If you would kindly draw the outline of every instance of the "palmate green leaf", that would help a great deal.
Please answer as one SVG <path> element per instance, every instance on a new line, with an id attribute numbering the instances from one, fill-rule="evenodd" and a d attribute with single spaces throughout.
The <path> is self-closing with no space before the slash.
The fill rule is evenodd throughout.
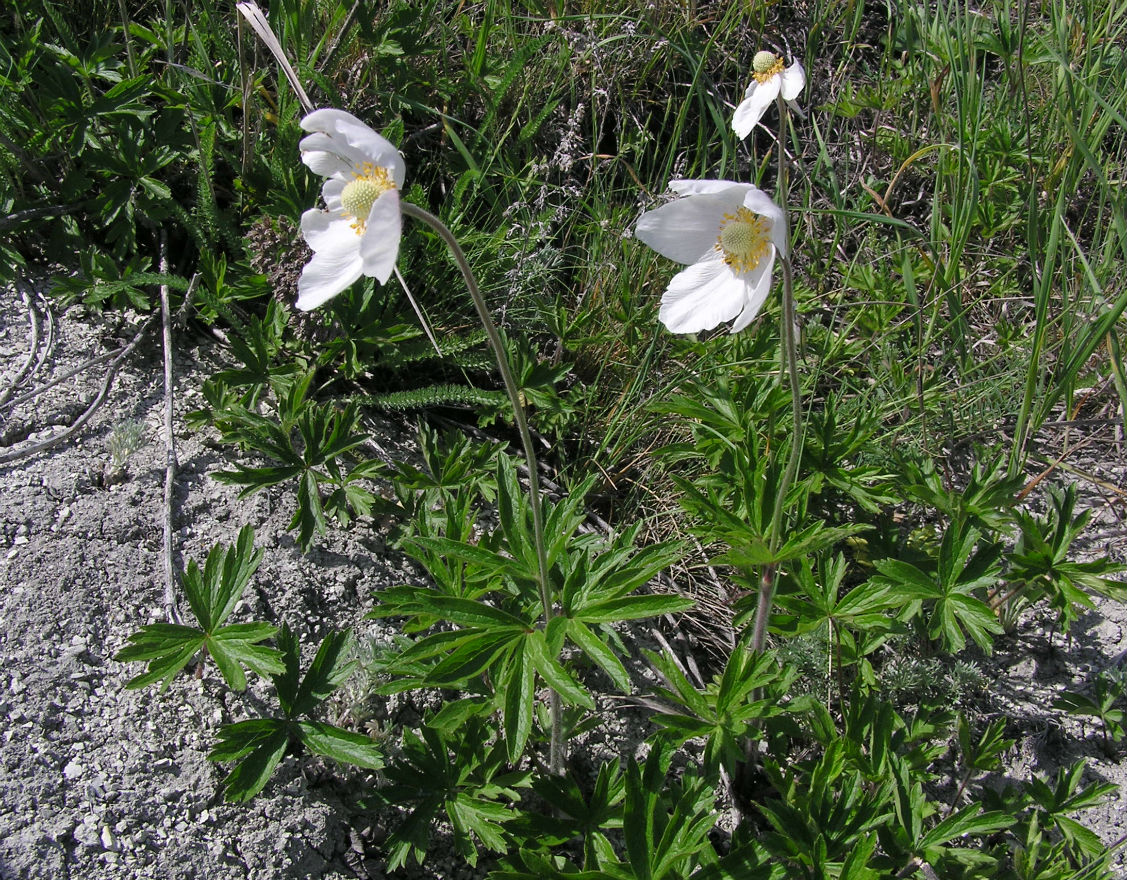
<path id="1" fill-rule="evenodd" d="M 274 737 L 279 730 L 285 732 L 286 724 L 283 719 L 257 718 L 224 725 L 219 730 L 219 741 L 212 749 L 208 756 L 210 761 L 236 761 L 246 756 Z"/>
<path id="2" fill-rule="evenodd" d="M 312 752 L 345 764 L 350 764 L 372 770 L 380 770 L 384 767 L 383 755 L 379 747 L 366 736 L 325 723 L 314 721 L 301 721 L 297 723 L 298 738 Z"/>
<path id="3" fill-rule="evenodd" d="M 444 805 L 444 799 L 439 795 L 434 795 L 422 801 L 410 812 L 405 820 L 394 832 L 388 850 L 388 870 L 393 871 L 405 865 L 414 852 L 417 862 L 421 862 L 428 848 L 431 836 L 431 825 Z"/>
<path id="4" fill-rule="evenodd" d="M 446 800 L 446 812 L 456 832 L 455 841 L 459 854 L 467 860 L 471 867 L 476 866 L 478 854 L 470 834 L 474 835 L 489 849 L 495 852 L 504 852 L 506 848 L 503 825 L 514 813 L 503 804 L 485 800 L 460 792 L 455 798 Z"/>
<path id="5" fill-rule="evenodd" d="M 1035 776 L 1026 784 L 1027 790 L 1037 804 L 1038 808 L 1054 820 L 1061 815 L 1100 805 L 1108 795 L 1116 792 L 1116 785 L 1109 783 L 1095 783 L 1089 786 L 1081 787 L 1086 761 L 1082 759 L 1067 767 L 1060 768 L 1052 788 L 1040 777 Z"/>
<path id="6" fill-rule="evenodd" d="M 937 600 L 929 620 L 928 631 L 929 636 L 940 640 L 946 649 L 956 653 L 962 650 L 966 643 L 963 633 L 963 628 L 985 652 L 990 653 L 992 646 L 991 634 L 999 634 L 1004 631 L 994 612 L 983 601 L 957 592 Z"/>
<path id="7" fill-rule="evenodd" d="M 840 542 L 872 528 L 866 524 L 854 524 L 845 526 L 829 527 L 822 522 L 817 522 L 788 537 L 776 551 L 772 552 L 767 542 L 761 539 L 735 546 L 715 559 L 715 563 L 747 568 L 755 568 L 772 564 L 780 564 L 804 557 L 831 548 Z"/>
<path id="8" fill-rule="evenodd" d="M 537 794 L 553 807 L 552 815 L 527 812 L 515 823 L 526 839 L 534 839 L 542 835 L 558 839 L 560 843 L 581 835 L 585 836 L 622 827 L 622 803 L 625 796 L 625 782 L 620 761 L 615 760 L 602 762 L 593 787 L 584 773 L 584 781 L 581 785 L 571 771 L 565 777 L 547 774 L 537 776 L 532 783 Z"/>
<path id="9" fill-rule="evenodd" d="M 194 643 L 198 646 L 202 644 L 203 634 L 198 628 L 178 624 L 158 623 L 144 626 L 137 632 L 129 636 L 130 645 L 120 650 L 114 657 L 115 661 L 124 662 L 148 660 L 166 655 L 170 649 Z"/>
<path id="10" fill-rule="evenodd" d="M 966 646 L 964 631 L 988 653 L 993 645 L 989 635 L 1003 632 L 994 611 L 974 594 L 994 585 L 1000 576 L 999 560 L 1001 549 L 997 543 L 980 544 L 980 531 L 964 522 L 952 522 L 945 533 L 933 571 L 926 571 L 902 560 L 884 559 L 874 563 L 880 574 L 870 580 L 875 583 L 890 588 L 893 593 L 909 600 L 900 616 L 918 613 L 921 606 L 913 603 L 919 600 L 934 600 L 927 623 L 929 636 L 940 641 L 945 649 L 957 652 Z"/>
<path id="11" fill-rule="evenodd" d="M 567 636 L 584 654 L 605 671 L 622 693 L 627 694 L 631 693 L 631 683 L 627 671 L 613 650 L 594 632 L 581 621 L 575 620 L 567 620 Z M 565 620 L 565 618 L 555 618 L 552 622 L 556 620 Z"/>
<path id="12" fill-rule="evenodd" d="M 858 585 L 839 598 L 847 567 L 845 556 L 839 554 L 831 558 L 820 557 L 815 568 L 815 560 L 801 559 L 793 574 L 799 590 L 777 597 L 776 602 L 788 615 L 780 615 L 776 627 L 788 633 L 805 633 L 831 626 L 837 639 L 842 639 L 841 626 L 846 625 L 858 630 L 884 630 L 892 627 L 894 622 L 889 612 L 907 601 L 886 582 L 873 578 Z"/>
<path id="13" fill-rule="evenodd" d="M 497 685 L 498 692 L 503 696 L 503 726 L 507 756 L 510 762 L 515 764 L 523 753 L 532 729 L 535 673 L 535 669 L 527 656 L 526 646 L 522 641 L 509 656 L 498 676 Z"/>
<path id="14" fill-rule="evenodd" d="M 565 702 L 594 710 L 594 700 L 574 679 L 550 652 L 544 633 L 538 629 L 527 634 L 524 642 L 526 654 L 537 671 L 545 681 Z"/>
<path id="15" fill-rule="evenodd" d="M 666 594 L 656 594 L 643 596 L 629 596 L 602 602 L 596 602 L 575 611 L 573 617 L 585 623 L 612 623 L 628 620 L 639 619 L 683 612 L 694 605 L 693 601 L 685 597 Z"/>
<path id="16" fill-rule="evenodd" d="M 228 685 L 238 691 L 246 688 L 246 679 L 243 667 L 249 668 L 261 676 L 278 674 L 286 670 L 280 652 L 276 648 L 257 644 L 277 634 L 277 627 L 262 622 L 233 625 L 219 628 L 207 638 L 205 645 Z"/>
<path id="17" fill-rule="evenodd" d="M 136 689 L 161 680 L 161 690 L 167 688 L 174 676 L 202 649 L 211 655 L 228 686 L 237 691 L 247 687 L 243 665 L 264 676 L 281 670 L 279 655 L 274 649 L 255 644 L 275 635 L 275 628 L 263 622 L 222 626 L 261 562 L 263 551 L 254 549 L 254 531 L 249 525 L 241 529 L 235 546 L 211 548 L 202 571 L 193 559 L 183 573 L 182 582 L 190 607 L 200 626 L 196 627 L 171 624 L 151 624 L 129 637 L 131 643 L 115 657 L 122 661 L 150 661 L 147 672 L 132 679 L 127 686 Z"/>
<path id="18" fill-rule="evenodd" d="M 641 523 L 636 523 L 611 538 L 608 546 L 593 546 L 591 555 L 587 556 L 588 570 L 583 578 L 575 583 L 565 585 L 565 594 L 571 592 L 585 601 L 591 597 L 614 598 L 628 594 L 648 583 L 655 576 L 679 560 L 684 555 L 684 545 L 677 541 L 668 541 L 635 548 L 634 544 L 640 531 Z M 577 599 L 565 595 L 564 602 L 566 608 Z"/>
<path id="19" fill-rule="evenodd" d="M 415 805 L 406 822 L 393 831 L 389 843 L 389 864 L 413 854 L 420 860 L 433 841 L 432 824 L 443 810 L 455 830 L 458 851 L 465 859 L 476 858 L 473 836 L 493 842 L 497 831 L 494 825 L 514 816 L 505 806 L 520 799 L 517 789 L 529 786 L 531 771 L 506 771 L 509 766 L 504 743 L 496 741 L 496 726 L 477 716 L 470 716 L 462 726 L 441 731 L 424 722 L 419 731 L 404 730 L 401 750 L 385 771 L 389 783 L 378 791 L 379 800 L 401 807 Z"/>
<path id="20" fill-rule="evenodd" d="M 227 547 L 225 551 L 218 546 L 213 547 L 209 553 L 202 574 L 194 561 L 190 562 L 182 580 L 191 608 L 204 632 L 212 632 L 225 621 L 242 595 L 249 581 L 261 563 L 265 551 L 254 548 L 254 529 L 248 525 L 241 529 L 235 545 Z"/>
<path id="21" fill-rule="evenodd" d="M 947 849 L 944 845 L 967 835 L 987 835 L 1011 827 L 1017 821 L 1016 817 L 1007 815 L 998 811 L 982 812 L 982 804 L 972 803 L 952 814 L 928 831 L 916 844 L 917 852 L 923 854 L 928 861 L 938 861 Z"/>
<path id="22" fill-rule="evenodd" d="M 150 624 L 129 637 L 130 644 L 117 653 L 114 659 L 120 662 L 139 661 L 149 661 L 148 671 L 131 679 L 125 686 L 129 689 L 139 689 L 160 680 L 162 692 L 167 688 L 175 676 L 203 646 L 206 634 L 196 628 L 173 624 Z"/>
<path id="23" fill-rule="evenodd" d="M 972 738 L 971 726 L 960 713 L 957 728 L 957 734 L 964 768 L 969 771 L 992 772 L 1001 767 L 1001 754 L 1013 745 L 1015 741 L 1004 738 L 1005 720 L 998 719 L 990 723 L 977 739 Z"/>
<path id="24" fill-rule="evenodd" d="M 331 632 L 324 638 L 302 681 L 292 705 L 291 716 L 311 713 L 316 706 L 344 684 L 356 667 L 356 661 L 353 656 L 354 638 L 350 628 Z"/>
<path id="25" fill-rule="evenodd" d="M 227 800 L 245 801 L 260 792 L 292 740 L 301 743 L 314 752 L 341 762 L 372 769 L 382 768 L 382 755 L 367 737 L 315 720 L 294 721 L 297 715 L 309 713 L 347 678 L 353 666 L 350 631 L 332 632 L 324 639 L 304 678 L 300 677 L 299 644 L 289 627 L 283 627 L 278 638 L 280 650 L 271 660 L 279 669 L 272 679 L 286 717 L 248 720 L 220 728 L 220 741 L 208 756 L 210 760 L 238 762 L 225 780 Z M 259 635 L 262 629 L 239 634 Z M 229 645 L 240 644 L 240 639 L 228 640 Z"/>
<path id="26" fill-rule="evenodd" d="M 356 404 L 349 404 L 343 411 L 337 410 L 333 404 L 322 405 L 312 404 L 302 414 L 298 424 L 304 443 L 304 461 L 308 467 L 325 464 L 365 442 L 367 438 L 363 432 L 351 430 L 356 424 L 357 410 Z"/>
<path id="27" fill-rule="evenodd" d="M 226 800 L 234 802 L 245 802 L 261 791 L 284 754 L 289 742 L 288 724 L 284 721 L 276 719 L 257 719 L 223 726 L 219 731 L 220 743 L 207 755 L 210 761 L 239 761 L 224 780 Z"/>

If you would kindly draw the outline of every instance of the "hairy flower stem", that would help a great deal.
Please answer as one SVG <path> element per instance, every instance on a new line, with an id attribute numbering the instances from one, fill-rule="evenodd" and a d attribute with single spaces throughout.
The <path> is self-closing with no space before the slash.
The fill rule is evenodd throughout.
<path id="1" fill-rule="evenodd" d="M 781 341 L 783 364 L 788 376 L 791 394 L 793 426 L 793 436 L 788 462 L 777 490 L 771 525 L 770 548 L 773 554 L 779 549 L 787 496 L 795 477 L 802 451 L 803 439 L 802 405 L 797 360 L 796 313 L 793 286 L 793 276 L 789 256 L 780 255 L 783 277 Z M 760 582 L 751 648 L 755 652 L 762 652 L 765 645 L 768 624 L 779 572 L 777 561 L 765 567 Z M 777 199 L 783 210 L 784 240 L 790 245 L 789 219 L 787 213 L 788 182 L 785 143 L 785 135 L 789 128 L 789 120 L 786 103 L 780 94 L 777 100 L 780 123 L 778 137 Z"/>
<path id="2" fill-rule="evenodd" d="M 404 200 L 401 204 L 402 213 L 425 224 L 435 231 L 448 247 L 462 274 L 496 359 L 506 391 L 512 403 L 515 420 L 529 472 L 529 501 L 532 513 L 534 540 L 538 565 L 537 579 L 545 627 L 555 615 L 548 587 L 548 566 L 544 537 L 537 461 L 521 395 L 508 361 L 508 355 L 498 330 L 492 318 L 464 253 L 451 231 L 436 216 Z M 550 771 L 555 774 L 562 772 L 563 758 L 561 707 L 559 696 L 553 689 L 550 694 L 551 733 L 549 759 Z"/>

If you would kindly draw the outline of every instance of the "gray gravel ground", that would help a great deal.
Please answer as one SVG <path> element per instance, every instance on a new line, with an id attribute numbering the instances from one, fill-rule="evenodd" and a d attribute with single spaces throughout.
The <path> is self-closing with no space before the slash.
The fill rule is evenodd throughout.
<path id="1" fill-rule="evenodd" d="M 347 865 L 355 861 L 345 807 L 316 767 L 286 759 L 264 794 L 246 806 L 229 806 L 221 800 L 222 769 L 205 759 L 219 725 L 253 715 L 256 705 L 273 706 L 267 688 L 231 695 L 211 669 L 200 679 L 180 675 L 163 695 L 154 688 L 129 692 L 123 685 L 142 668 L 110 659 L 139 626 L 162 619 L 163 391 L 160 351 L 152 341 L 134 352 L 101 410 L 74 441 L 0 469 L 0 878 L 336 878 L 357 876 Z M 200 436 L 179 431 L 175 530 L 181 561 L 201 560 L 215 543 L 233 543 L 241 525 L 252 524 L 266 556 L 235 617 L 286 621 L 312 644 L 331 627 L 359 625 L 375 588 L 412 577 L 363 529 L 332 534 L 304 557 L 286 528 L 292 510 L 281 492 L 240 501 L 235 490 L 207 477 L 225 465 L 221 455 Z M 93 395 L 105 371 L 98 365 L 13 412 L 0 427 L 6 445 L 35 426 L 28 443 L 57 429 L 50 426 Z M 33 386 L 116 344 L 116 335 L 94 318 L 79 319 L 73 310 L 59 323 L 55 347 Z M 26 319 L 10 291 L 0 301 L 0 357 L 6 385 L 29 349 Z M 114 428 L 132 420 L 145 423 L 140 443 L 121 474 L 111 474 L 108 440 Z M 202 404 L 196 385 L 206 373 L 189 352 L 178 352 L 177 417 Z"/>

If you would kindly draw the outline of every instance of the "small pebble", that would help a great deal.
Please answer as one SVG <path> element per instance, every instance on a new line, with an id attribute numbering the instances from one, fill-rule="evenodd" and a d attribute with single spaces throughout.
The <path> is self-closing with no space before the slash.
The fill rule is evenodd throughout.
<path id="1" fill-rule="evenodd" d="M 81 845 L 92 848 L 101 846 L 101 838 L 99 830 L 96 824 L 87 824 L 84 820 L 83 824 L 77 826 L 73 833 L 75 840 Z"/>

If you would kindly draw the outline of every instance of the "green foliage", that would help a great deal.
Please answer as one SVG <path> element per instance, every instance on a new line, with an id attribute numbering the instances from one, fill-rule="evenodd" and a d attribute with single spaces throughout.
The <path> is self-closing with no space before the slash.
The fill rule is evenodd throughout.
<path id="1" fill-rule="evenodd" d="M 447 624 L 406 648 L 388 667 L 395 691 L 416 687 L 456 688 L 489 694 L 503 720 L 501 729 L 509 761 L 517 762 L 532 734 L 537 677 L 569 704 L 594 709 L 592 696 L 560 662 L 566 643 L 573 645 L 625 692 L 630 692 L 629 674 L 607 641 L 613 642 L 612 624 L 682 611 L 692 604 L 676 595 L 639 595 L 638 590 L 681 555 L 677 544 L 657 544 L 635 550 L 636 527 L 605 540 L 577 532 L 584 518 L 581 508 L 588 486 L 580 486 L 567 499 L 544 510 L 550 592 L 559 601 L 560 613 L 542 626 L 537 562 L 528 503 L 509 458 L 498 456 L 495 483 L 498 520 L 496 531 L 484 535 L 416 533 L 403 538 L 402 547 L 426 566 L 436 581 L 432 586 L 404 586 L 382 591 L 372 617 L 406 617 L 409 631 Z M 450 526 L 460 531 L 467 511 L 460 508 Z"/>
<path id="2" fill-rule="evenodd" d="M 621 765 L 616 761 L 601 763 L 593 785 L 587 787 L 573 772 L 563 776 L 542 775 L 534 778 L 531 784 L 535 794 L 554 807 L 553 816 L 526 810 L 520 813 L 507 825 L 509 833 L 526 842 L 532 850 L 533 844 L 542 853 L 578 838 L 583 848 L 582 869 L 591 870 L 598 862 L 598 854 L 614 851 L 609 835 L 622 828 L 626 781 Z"/>
<path id="3" fill-rule="evenodd" d="M 1024 512 L 1016 514 L 1021 533 L 1016 548 L 1008 555 L 1009 569 L 1007 577 L 1011 602 L 1020 599 L 1022 604 L 1048 599 L 1050 606 L 1058 612 L 1061 627 L 1066 632 L 1080 607 L 1094 608 L 1090 595 L 1101 595 L 1119 601 L 1127 600 L 1127 587 L 1105 576 L 1124 570 L 1124 566 L 1111 563 L 1107 558 L 1078 563 L 1069 559 L 1072 545 L 1090 519 L 1091 510 L 1075 515 L 1076 491 L 1074 485 L 1061 490 L 1051 488 L 1049 494 L 1050 508 L 1046 516 L 1039 518 Z"/>
<path id="4" fill-rule="evenodd" d="M 929 508 L 940 512 L 953 521 L 963 521 L 983 531 L 1006 532 L 1012 528 L 1013 508 L 1023 481 L 1006 473 L 1005 461 L 1000 458 L 985 464 L 981 461 L 985 452 L 977 449 L 974 464 L 964 486 L 953 486 L 946 482 L 932 459 L 902 462 L 907 478 L 905 491 L 908 496 Z"/>
<path id="5" fill-rule="evenodd" d="M 321 404 L 306 398 L 314 373 L 296 374 L 292 379 L 268 372 L 267 378 L 276 381 L 278 421 L 248 409 L 244 401 L 213 400 L 223 407 L 220 418 L 230 438 L 272 460 L 271 464 L 259 467 L 240 465 L 233 470 L 218 472 L 214 477 L 221 482 L 242 486 L 240 496 L 245 497 L 266 487 L 297 480 L 296 510 L 289 527 L 299 529 L 299 542 L 306 551 L 316 535 L 325 533 L 327 515 L 347 525 L 354 516 L 368 514 L 375 498 L 363 484 L 378 464 L 365 461 L 346 468 L 345 455 L 365 442 L 367 437 L 359 428 L 359 410 L 351 404 L 341 409 L 331 404 Z"/>
<path id="6" fill-rule="evenodd" d="M 418 733 L 405 729 L 400 755 L 385 771 L 389 783 L 376 793 L 382 802 L 399 807 L 410 807 L 410 811 L 389 841 L 388 866 L 393 870 L 404 865 L 412 857 L 421 864 L 433 840 L 432 824 L 441 815 L 453 828 L 456 853 L 471 865 L 477 865 L 478 843 L 495 852 L 504 852 L 503 823 L 514 815 L 510 807 L 519 797 L 518 790 L 530 786 L 531 771 L 508 769 L 505 744 L 489 741 L 489 727 L 479 718 L 470 715 L 462 724 L 438 727 L 433 723 L 424 725 Z"/>
<path id="7" fill-rule="evenodd" d="M 915 615 L 926 604 L 927 636 L 938 641 L 945 650 L 956 652 L 966 647 L 966 633 L 984 650 L 989 652 L 992 644 L 991 635 L 1001 633 L 1002 629 L 993 611 L 984 600 L 986 591 L 999 580 L 1001 546 L 983 541 L 979 530 L 964 522 L 954 522 L 947 528 L 937 554 L 921 566 L 898 559 L 877 560 L 874 564 L 879 572 L 871 581 L 875 586 L 892 591 L 909 600 L 903 616 Z"/>
<path id="8" fill-rule="evenodd" d="M 163 690 L 168 687 L 175 675 L 201 650 L 211 656 L 227 684 L 235 690 L 244 690 L 247 682 L 243 666 L 263 676 L 282 672 L 281 657 L 276 649 L 260 644 L 275 635 L 277 628 L 264 622 L 224 625 L 262 560 L 263 551 L 253 549 L 254 531 L 249 525 L 240 531 L 237 543 L 223 550 L 217 546 L 210 551 L 202 571 L 194 561 L 190 561 L 180 581 L 199 627 L 168 623 L 149 624 L 130 636 L 130 644 L 114 656 L 119 662 L 148 661 L 147 671 L 128 681 L 127 688 L 140 688 L 159 681 Z"/>
<path id="9" fill-rule="evenodd" d="M 224 781 L 226 800 L 237 802 L 249 800 L 262 790 L 287 750 L 302 747 L 311 752 L 339 762 L 373 770 L 383 768 L 383 753 L 368 737 L 307 717 L 349 678 L 356 662 L 352 659 L 352 635 L 350 631 L 335 631 L 326 636 L 304 676 L 301 672 L 298 640 L 288 627 L 283 627 L 279 636 L 279 654 L 283 662 L 271 675 L 283 714 L 282 718 L 258 718 L 226 725 L 219 730 L 219 742 L 208 755 L 209 760 L 236 763 Z"/>
<path id="10" fill-rule="evenodd" d="M 672 710 L 658 710 L 652 718 L 659 729 L 656 739 L 679 745 L 693 739 L 704 739 L 704 769 L 712 776 L 722 767 L 731 775 L 745 758 L 744 747 L 763 719 L 781 713 L 780 700 L 794 682 L 794 672 L 780 670 L 770 655 L 753 653 L 741 644 L 731 654 L 723 671 L 702 692 L 691 684 L 672 658 L 647 652 L 647 656 L 665 683 L 656 693 Z"/>
<path id="11" fill-rule="evenodd" d="M 1073 715 L 1093 717 L 1101 722 L 1105 747 L 1109 745 L 1108 740 L 1118 743 L 1125 735 L 1124 723 L 1127 713 L 1124 709 L 1116 706 L 1124 704 L 1124 698 L 1127 693 L 1127 675 L 1119 670 L 1102 672 L 1097 675 L 1093 683 L 1091 696 L 1069 691 L 1066 691 L 1052 703 L 1054 708 L 1061 709 Z"/>

